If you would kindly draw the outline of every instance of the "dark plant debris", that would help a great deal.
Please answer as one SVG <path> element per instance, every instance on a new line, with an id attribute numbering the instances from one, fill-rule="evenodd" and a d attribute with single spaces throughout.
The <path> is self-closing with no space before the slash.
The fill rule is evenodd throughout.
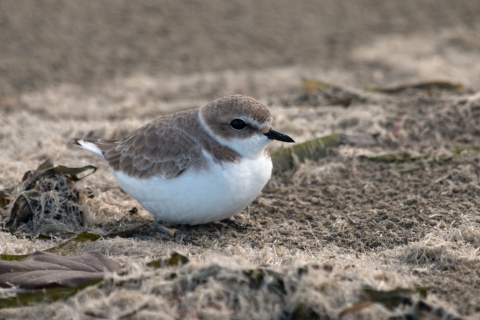
<path id="1" fill-rule="evenodd" d="M 158 268 L 162 268 L 172 266 L 178 266 L 183 265 L 189 263 L 189 259 L 187 257 L 176 252 L 173 252 L 169 258 L 165 259 L 161 259 L 152 261 L 146 264 L 149 268 L 150 267 L 157 269 Z"/>
<path id="2" fill-rule="evenodd" d="M 37 235 L 41 234 L 58 235 L 65 233 L 77 232 L 83 229 L 85 222 L 84 212 L 80 203 L 80 193 L 75 187 L 75 183 L 90 174 L 95 172 L 96 168 L 90 165 L 79 168 L 72 168 L 60 165 L 55 167 L 50 160 L 46 160 L 35 170 L 27 171 L 24 175 L 20 184 L 14 189 L 0 191 L 0 204 L 4 218 L 3 225 L 13 234 L 24 234 Z M 79 174 L 92 170 L 89 174 L 80 178 Z"/>
<path id="3" fill-rule="evenodd" d="M 341 142 L 341 134 L 332 134 L 330 135 L 314 139 L 301 143 L 294 144 L 293 146 L 279 149 L 272 152 L 271 155 L 274 169 L 273 170 L 274 174 L 283 171 L 293 169 L 296 164 L 304 162 L 307 160 L 315 161 L 328 155 L 330 150 L 338 146 Z"/>
<path id="4" fill-rule="evenodd" d="M 95 284 L 103 280 L 105 271 L 114 272 L 118 272 L 122 269 L 119 264 L 103 255 L 96 252 L 86 252 L 77 256 L 60 256 L 46 252 L 35 252 L 22 261 L 0 261 L 0 287 L 7 288 L 3 290 L 4 297 L 0 298 L 0 308 L 10 307 L 14 307 L 44 303 L 48 303 L 67 298 L 85 287 Z"/>
<path id="5" fill-rule="evenodd" d="M 340 313 L 340 317 L 346 314 L 355 312 L 369 306 L 373 303 L 379 303 L 391 310 L 394 310 L 399 307 L 404 306 L 410 306 L 409 310 L 404 314 L 391 318 L 394 319 L 420 319 L 434 316 L 441 319 L 456 320 L 460 319 L 460 318 L 447 312 L 440 308 L 434 308 L 422 300 L 426 298 L 428 289 L 424 287 L 410 288 L 396 288 L 392 290 L 384 291 L 366 287 L 362 291 L 366 298 L 364 301 L 351 307 L 346 309 Z M 414 295 L 417 294 L 422 299 L 416 299 L 411 295 Z"/>
<path id="6" fill-rule="evenodd" d="M 449 90 L 461 93 L 473 93 L 476 91 L 460 83 L 457 83 L 445 81 L 425 81 L 427 82 L 422 82 L 407 84 L 402 84 L 397 86 L 385 87 L 372 87 L 364 89 L 367 91 L 378 92 L 390 94 L 394 94 L 402 92 L 411 89 L 424 90 L 441 89 L 445 90 Z"/>

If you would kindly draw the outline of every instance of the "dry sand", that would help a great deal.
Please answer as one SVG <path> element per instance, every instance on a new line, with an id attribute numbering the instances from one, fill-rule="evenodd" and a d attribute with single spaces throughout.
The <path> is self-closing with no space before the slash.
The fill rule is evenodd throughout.
<path id="1" fill-rule="evenodd" d="M 427 304 L 456 316 L 480 318 L 480 166 L 477 158 L 480 132 L 480 49 L 480 4 L 476 1 L 324 1 L 267 1 L 209 2 L 143 1 L 139 2 L 53 1 L 0 1 L 0 189 L 16 186 L 26 170 L 34 169 L 48 157 L 58 164 L 79 167 L 92 163 L 100 170 L 78 183 L 79 190 L 92 189 L 96 197 L 83 202 L 89 218 L 88 227 L 99 232 L 117 232 L 153 220 L 147 212 L 117 188 L 105 164 L 95 156 L 69 146 L 69 139 L 90 134 L 96 137 L 123 136 L 159 115 L 200 106 L 220 96 L 236 93 L 249 94 L 270 106 L 276 129 L 293 137 L 299 142 L 336 132 L 354 135 L 379 133 L 379 145 L 368 147 L 340 146 L 318 161 L 298 164 L 293 170 L 276 175 L 249 209 L 233 218 L 242 228 L 215 223 L 186 229 L 197 240 L 198 246 L 177 244 L 146 226 L 127 236 L 64 247 L 58 254 L 77 254 L 87 251 L 99 251 L 125 266 L 125 274 L 108 276 L 114 284 L 86 289 L 66 301 L 26 308 L 0 310 L 1 318 L 67 319 L 122 318 L 295 318 L 320 316 L 351 318 L 381 319 L 410 312 L 408 305 L 392 311 L 377 303 L 350 310 L 364 299 L 362 288 L 369 286 L 379 290 L 428 287 Z M 52 247 L 61 240 L 32 240 L 0 231 L 0 253 L 21 254 Z M 473 91 L 434 88 L 405 90 L 390 94 L 366 92 L 365 88 L 436 80 L 462 83 Z M 364 158 L 384 154 L 428 155 L 423 169 L 399 173 L 413 163 L 388 163 Z M 167 256 L 174 251 L 187 255 L 191 262 L 183 267 L 152 270 L 144 263 Z M 341 89 L 309 95 L 300 87 L 302 76 L 340 85 Z M 248 270 L 269 270 L 260 286 L 249 284 Z M 338 103 L 346 96 L 351 98 L 348 108 Z M 273 289 L 281 278 L 282 292 Z M 434 311 L 419 314 L 435 319 Z M 133 216 L 128 212 L 133 206 L 140 210 Z"/>

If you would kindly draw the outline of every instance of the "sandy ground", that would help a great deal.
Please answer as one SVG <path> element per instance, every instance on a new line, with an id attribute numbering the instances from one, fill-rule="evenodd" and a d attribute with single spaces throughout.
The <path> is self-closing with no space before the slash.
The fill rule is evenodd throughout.
<path id="1" fill-rule="evenodd" d="M 480 169 L 478 154 L 480 130 L 480 49 L 480 4 L 476 1 L 385 1 L 300 1 L 233 1 L 227 3 L 211 0 L 206 2 L 144 1 L 139 2 L 53 1 L 0 1 L 0 189 L 16 186 L 26 170 L 34 169 L 48 157 L 58 164 L 77 167 L 92 164 L 100 170 L 77 184 L 79 190 L 91 189 L 95 196 L 83 203 L 89 217 L 87 229 L 105 233 L 124 230 L 152 220 L 149 214 L 117 188 L 105 164 L 97 157 L 69 145 L 68 140 L 89 134 L 95 137 L 121 137 L 159 115 L 200 106 L 220 96 L 237 93 L 250 95 L 270 106 L 276 128 L 300 142 L 332 133 L 380 135 L 378 146 L 341 146 L 331 149 L 327 157 L 314 162 L 298 163 L 294 169 L 274 176 L 258 199 L 246 211 L 234 217 L 240 228 L 220 223 L 187 228 L 199 246 L 177 244 L 148 225 L 127 236 L 82 243 L 60 249 L 58 254 L 77 254 L 87 251 L 98 251 L 121 263 L 126 271 L 121 275 L 108 275 L 113 285 L 86 289 L 66 301 L 19 309 L 0 309 L 0 317 L 66 319 L 123 318 L 311 318 L 316 316 L 380 319 L 412 312 L 407 305 L 392 311 L 377 303 L 357 307 L 364 300 L 363 287 L 369 286 L 379 290 L 428 287 L 427 304 L 455 316 L 480 318 Z M 22 254 L 53 247 L 61 240 L 33 240 L 0 231 L 1 253 Z M 391 93 L 367 91 L 363 89 L 416 83 L 424 81 L 445 81 L 459 83 L 472 90 L 440 88 L 408 89 Z M 192 262 L 182 267 L 153 270 L 144 265 L 151 260 L 166 257 L 174 251 L 187 255 Z M 307 77 L 334 84 L 340 88 L 308 93 L 301 87 L 301 79 Z M 274 273 L 258 287 L 248 286 L 248 271 L 260 268 Z M 415 163 L 377 161 L 382 154 L 426 156 Z M 280 277 L 285 287 L 281 294 L 270 288 Z M 435 318 L 434 312 L 422 312 L 421 316 Z M 350 106 L 341 105 L 347 96 Z M 128 213 L 135 206 L 139 213 Z"/>

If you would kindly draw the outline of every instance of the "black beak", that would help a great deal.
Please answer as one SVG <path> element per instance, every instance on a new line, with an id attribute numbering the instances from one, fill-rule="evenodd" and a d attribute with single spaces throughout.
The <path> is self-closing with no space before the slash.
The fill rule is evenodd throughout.
<path id="1" fill-rule="evenodd" d="M 286 135 L 276 131 L 272 129 L 270 129 L 267 133 L 263 134 L 266 136 L 270 139 L 275 140 L 294 143 L 294 140 L 290 137 Z"/>

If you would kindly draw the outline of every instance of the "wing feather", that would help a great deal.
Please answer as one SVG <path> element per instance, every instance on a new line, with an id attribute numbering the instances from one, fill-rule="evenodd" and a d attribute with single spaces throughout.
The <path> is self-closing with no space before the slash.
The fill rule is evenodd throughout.
<path id="1" fill-rule="evenodd" d="M 166 179 L 178 177 L 182 173 L 203 157 L 199 143 L 182 128 L 177 123 L 188 125 L 189 121 L 178 121 L 178 114 L 175 115 L 159 118 L 151 122 L 134 132 L 128 138 L 116 142 L 104 152 L 105 157 L 114 170 L 121 170 L 130 176 L 144 178 L 160 174 Z M 196 113 L 192 112 L 186 115 L 191 117 L 190 122 L 196 121 Z"/>

